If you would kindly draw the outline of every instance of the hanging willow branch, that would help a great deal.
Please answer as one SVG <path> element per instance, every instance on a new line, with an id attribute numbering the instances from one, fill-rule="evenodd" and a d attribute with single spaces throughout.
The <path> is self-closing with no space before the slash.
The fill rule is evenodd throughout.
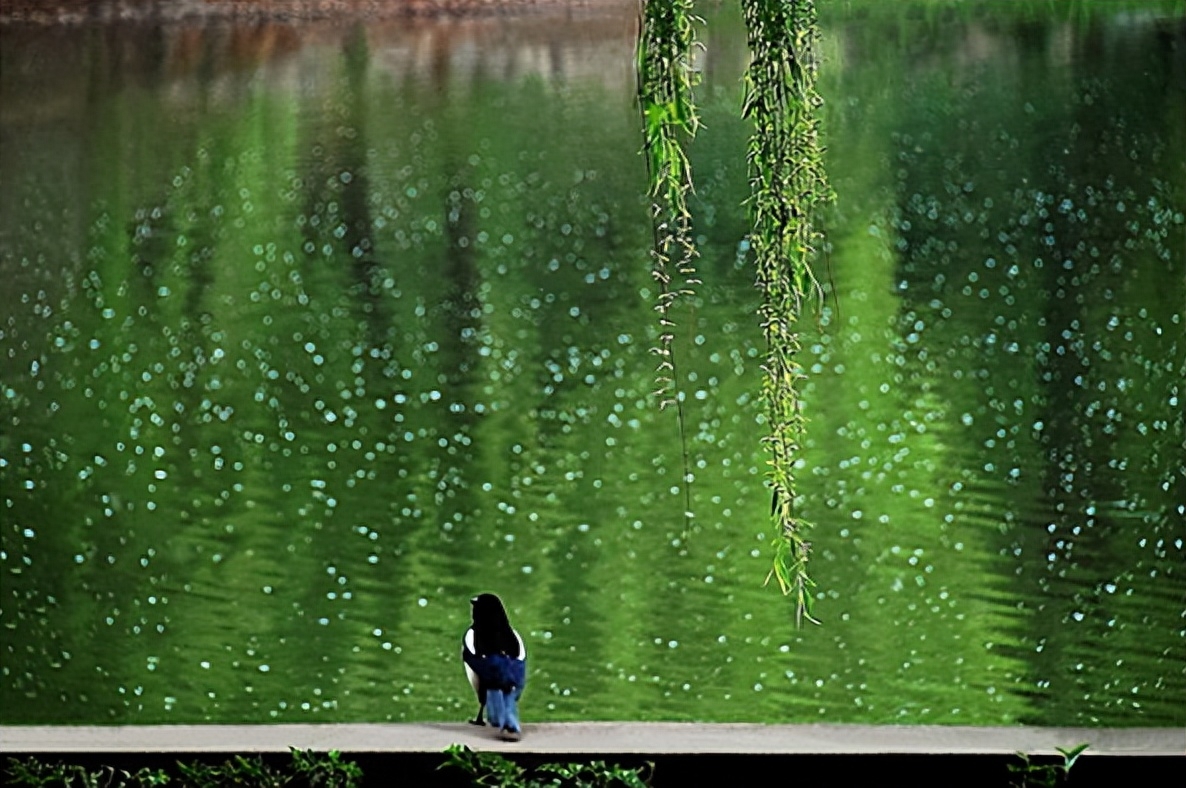
<path id="1" fill-rule="evenodd" d="M 823 101 L 816 89 L 816 50 L 818 31 L 813 0 L 741 0 L 752 60 L 747 70 L 743 116 L 754 123 L 747 156 L 752 190 L 749 205 L 753 228 L 750 241 L 755 257 L 757 285 L 763 294 L 759 313 L 767 346 L 763 390 L 769 433 L 765 440 L 770 453 L 768 478 L 772 491 L 771 514 L 780 534 L 770 577 L 776 578 L 784 594 L 795 596 L 797 624 L 811 617 L 811 581 L 807 569 L 811 544 L 804 538 L 809 525 L 796 515 L 794 467 L 804 429 L 799 390 L 804 375 L 796 359 L 801 347 L 797 325 L 807 299 L 821 295 L 821 288 L 809 265 L 820 235 L 811 222 L 814 208 L 832 197 L 822 159 L 818 113 Z"/>
<path id="2" fill-rule="evenodd" d="M 637 55 L 638 93 L 643 117 L 653 236 L 651 272 L 658 291 L 655 308 L 659 316 L 660 338 L 653 351 L 658 357 L 655 394 L 662 409 L 673 405 L 676 409 L 683 460 L 683 486 L 685 498 L 685 524 L 691 523 L 691 477 L 682 400 L 679 396 L 676 363 L 673 353 L 674 325 L 671 312 L 679 299 L 691 296 L 698 281 L 695 266 L 696 251 L 686 199 L 692 188 L 692 176 L 685 148 L 699 126 L 692 92 L 694 77 L 691 60 L 696 19 L 691 13 L 692 0 L 642 0 Z"/>

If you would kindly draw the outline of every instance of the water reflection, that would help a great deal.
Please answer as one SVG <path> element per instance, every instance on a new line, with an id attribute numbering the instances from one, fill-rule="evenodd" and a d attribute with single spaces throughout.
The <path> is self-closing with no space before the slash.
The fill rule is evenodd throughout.
<path id="1" fill-rule="evenodd" d="M 1050 10 L 916 14 L 912 5 L 825 19 L 831 171 L 840 199 L 829 222 L 832 301 L 808 341 L 810 444 L 801 477 L 815 536 L 821 628 L 795 632 L 783 601 L 759 585 L 769 563 L 752 278 L 742 258 L 745 129 L 735 115 L 745 46 L 735 17 L 713 17 L 703 92 L 705 126 L 694 151 L 707 286 L 695 310 L 679 316 L 699 529 L 684 541 L 675 425 L 649 401 L 655 332 L 645 260 L 649 235 L 633 95 L 631 14 L 356 25 L 222 22 L 2 28 L 0 246 L 7 312 L 2 329 L 3 669 L 4 722 L 462 719 L 470 702 L 455 661 L 469 594 L 498 588 L 532 642 L 534 686 L 525 702 L 538 718 L 1181 725 L 1183 489 L 1184 118 L 1183 44 L 1176 20 L 1098 10 L 1070 20 Z"/>

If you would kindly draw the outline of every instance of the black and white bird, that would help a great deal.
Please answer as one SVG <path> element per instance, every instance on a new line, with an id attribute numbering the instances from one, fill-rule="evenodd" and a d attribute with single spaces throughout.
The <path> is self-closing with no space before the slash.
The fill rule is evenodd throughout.
<path id="1" fill-rule="evenodd" d="M 512 627 L 502 602 L 496 594 L 484 593 L 471 599 L 473 623 L 463 636 L 462 657 L 467 675 L 476 694 L 479 705 L 477 716 L 469 722 L 476 725 L 485 725 L 484 712 L 491 725 L 499 729 L 505 739 L 517 740 L 521 735 L 518 708 L 518 701 L 523 691 L 526 680 L 526 650 L 521 637 Z"/>

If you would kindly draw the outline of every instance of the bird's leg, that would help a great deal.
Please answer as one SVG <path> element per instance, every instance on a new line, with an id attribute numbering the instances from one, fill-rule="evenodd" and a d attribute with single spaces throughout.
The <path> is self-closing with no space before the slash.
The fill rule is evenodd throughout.
<path id="1" fill-rule="evenodd" d="M 471 724 L 478 726 L 485 726 L 485 722 L 483 718 L 484 708 L 485 710 L 485 704 L 480 704 L 479 709 L 475 718 L 467 721 Z"/>

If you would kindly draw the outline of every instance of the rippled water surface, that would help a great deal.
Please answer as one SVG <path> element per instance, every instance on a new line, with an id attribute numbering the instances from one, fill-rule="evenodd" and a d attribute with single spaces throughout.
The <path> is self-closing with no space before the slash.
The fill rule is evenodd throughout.
<path id="1" fill-rule="evenodd" d="M 818 625 L 796 631 L 789 602 L 762 584 L 770 563 L 756 294 L 745 250 L 745 127 L 738 117 L 744 34 L 732 13 L 709 13 L 700 97 L 705 126 L 694 147 L 703 289 L 676 318 L 696 521 L 685 535 L 677 423 L 651 401 L 656 331 L 639 122 L 633 102 L 632 9 L 475 20 L 307 24 L 212 20 L 0 27 L 0 277 L 0 483 L 2 494 L 0 723 L 462 720 L 474 707 L 456 655 L 472 593 L 498 590 L 532 653 L 525 719 L 667 719 L 998 724 L 1181 725 L 1186 722 L 1183 379 L 1186 374 L 1186 24 L 1174 3 L 939 5 L 859 2 L 825 10 L 822 73 L 834 208 L 827 213 L 829 303 L 804 329 L 809 435 L 800 470 L 803 515 L 812 520 Z"/>

